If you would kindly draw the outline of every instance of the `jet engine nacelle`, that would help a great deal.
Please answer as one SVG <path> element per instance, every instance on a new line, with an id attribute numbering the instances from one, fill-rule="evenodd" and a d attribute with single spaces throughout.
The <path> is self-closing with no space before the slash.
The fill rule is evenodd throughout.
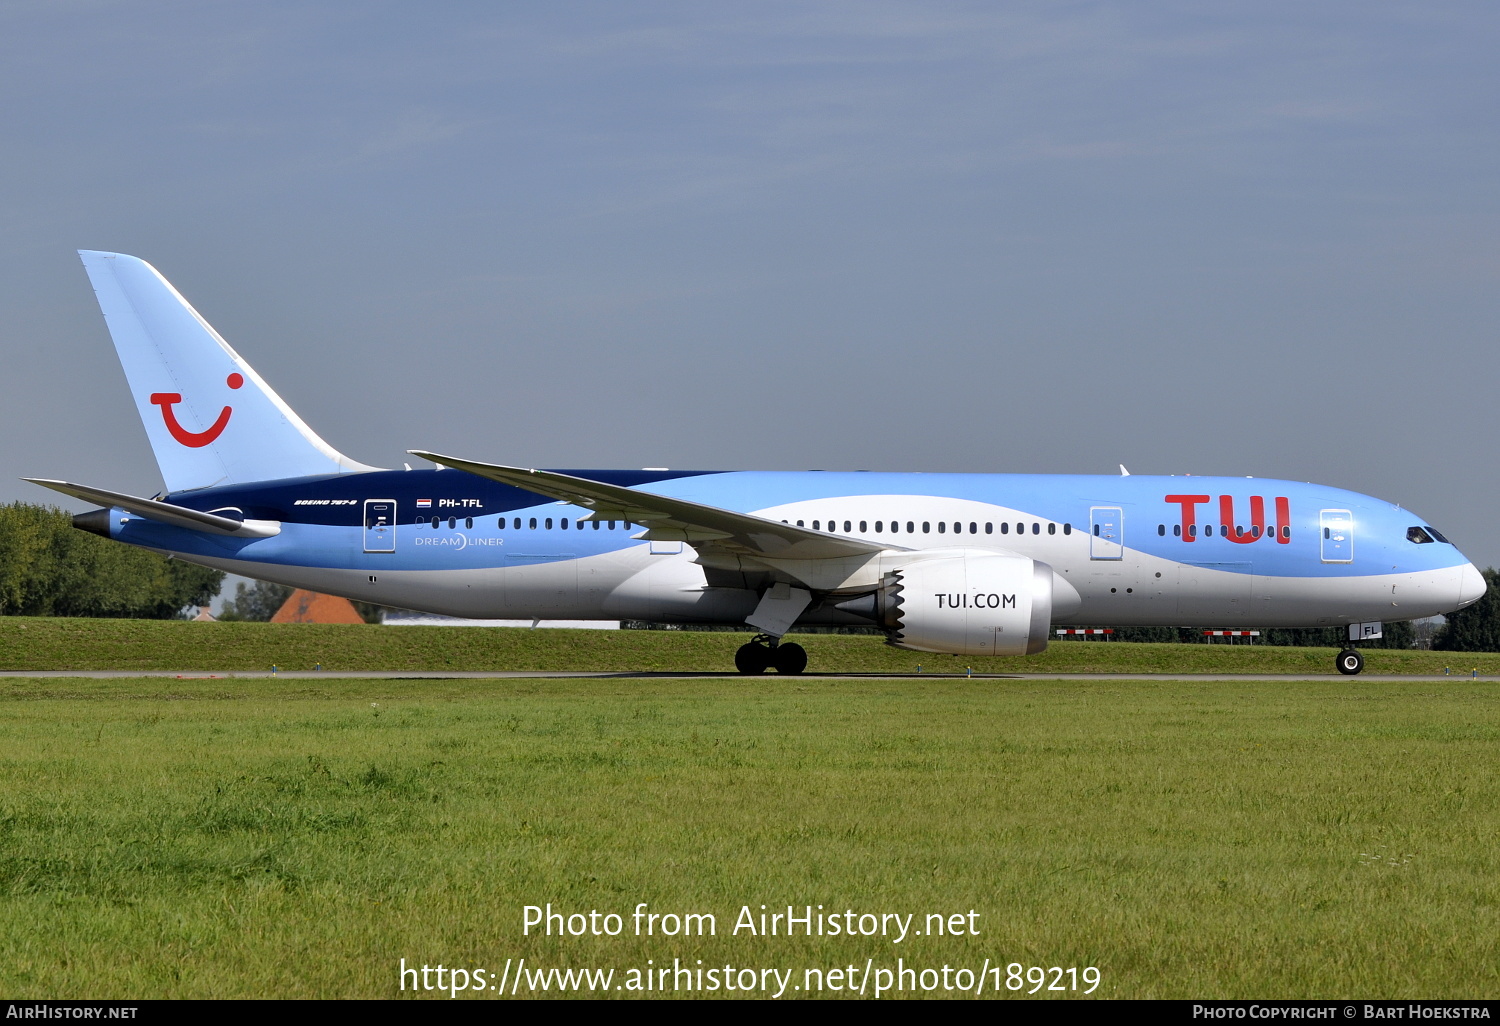
<path id="1" fill-rule="evenodd" d="M 888 571 L 877 597 L 878 620 L 890 633 L 891 644 L 912 650 L 967 655 L 1027 655 L 1042 652 L 1047 646 L 1052 613 L 1054 576 L 1051 566 L 1024 557 L 974 550 L 957 550 L 948 555 L 928 555 Z"/>

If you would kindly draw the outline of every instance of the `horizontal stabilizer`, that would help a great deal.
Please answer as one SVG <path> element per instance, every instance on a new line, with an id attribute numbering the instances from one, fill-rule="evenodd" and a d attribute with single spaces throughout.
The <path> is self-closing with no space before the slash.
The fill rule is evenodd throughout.
<path id="1" fill-rule="evenodd" d="M 247 520 L 203 512 L 164 502 L 56 480 L 25 478 L 30 482 L 70 496 L 107 507 L 123 509 L 140 517 L 171 525 L 216 535 L 244 538 L 272 537 L 280 533 L 280 523 L 273 521 Z"/>
<path id="2" fill-rule="evenodd" d="M 735 511 L 554 472 L 479 463 L 411 449 L 412 454 L 441 465 L 465 471 L 544 496 L 592 509 L 591 520 L 616 519 L 645 525 L 650 529 L 643 537 L 650 540 L 675 539 L 697 546 L 707 545 L 739 553 L 774 559 L 825 559 L 874 555 L 892 547 L 841 535 L 829 534 Z"/>

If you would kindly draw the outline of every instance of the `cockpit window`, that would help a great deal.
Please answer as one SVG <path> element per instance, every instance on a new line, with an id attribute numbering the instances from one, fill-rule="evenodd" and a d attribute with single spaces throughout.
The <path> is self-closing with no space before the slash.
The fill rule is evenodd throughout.
<path id="1" fill-rule="evenodd" d="M 1411 526 L 1407 531 L 1406 536 L 1408 541 L 1418 544 L 1432 543 L 1435 539 L 1421 526 Z"/>
<path id="2" fill-rule="evenodd" d="M 1445 536 L 1435 529 L 1428 526 L 1424 528 L 1436 541 L 1448 544 L 1452 544 Z"/>

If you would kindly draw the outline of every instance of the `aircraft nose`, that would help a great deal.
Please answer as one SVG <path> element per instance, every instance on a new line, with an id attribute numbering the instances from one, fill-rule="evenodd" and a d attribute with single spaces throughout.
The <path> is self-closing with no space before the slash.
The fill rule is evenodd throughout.
<path id="1" fill-rule="evenodd" d="M 1487 588 L 1487 583 L 1483 575 L 1473 564 L 1469 563 L 1464 566 L 1461 572 L 1458 608 L 1464 608 L 1476 602 L 1484 595 Z"/>

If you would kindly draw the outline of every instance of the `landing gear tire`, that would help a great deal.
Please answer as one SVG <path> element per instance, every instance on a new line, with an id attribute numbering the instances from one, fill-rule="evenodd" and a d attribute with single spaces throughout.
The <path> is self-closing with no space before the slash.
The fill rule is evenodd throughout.
<path id="1" fill-rule="evenodd" d="M 781 644 L 778 637 L 761 633 L 736 651 L 735 664 L 738 672 L 743 675 L 760 675 L 772 667 L 780 674 L 796 675 L 803 673 L 809 660 L 806 651 L 801 645 L 793 643 Z"/>
<path id="2" fill-rule="evenodd" d="M 1364 663 L 1362 655 L 1358 650 L 1344 650 L 1337 655 L 1336 666 L 1339 673 L 1346 675 L 1357 675 L 1362 671 Z"/>
<path id="3" fill-rule="evenodd" d="M 740 647 L 735 654 L 735 663 L 737 671 L 742 675 L 755 675 L 764 674 L 771 664 L 776 652 L 768 646 L 757 642 L 750 642 Z"/>
<path id="4" fill-rule="evenodd" d="M 803 673 L 807 665 L 808 655 L 803 647 L 795 643 L 785 643 L 770 651 L 774 659 L 773 665 L 779 674 L 794 675 Z"/>

